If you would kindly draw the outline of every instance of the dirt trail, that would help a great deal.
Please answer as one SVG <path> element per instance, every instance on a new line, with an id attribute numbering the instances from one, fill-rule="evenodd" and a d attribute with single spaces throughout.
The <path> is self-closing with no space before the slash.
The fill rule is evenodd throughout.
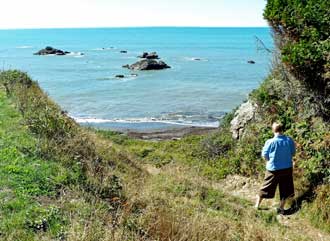
<path id="1" fill-rule="evenodd" d="M 245 199 L 254 203 L 259 189 L 262 184 L 257 181 L 246 177 L 236 175 L 232 175 L 219 182 L 213 184 L 213 188 L 219 189 L 230 195 Z M 314 241 L 330 241 L 330 235 L 318 229 L 313 227 L 308 221 L 304 219 L 297 213 L 290 215 L 277 215 L 277 219 L 280 224 L 290 228 L 293 232 L 302 233 L 309 237 Z M 264 200 L 262 206 L 263 207 L 267 207 L 271 211 L 275 209 L 278 205 L 278 201 L 274 199 L 270 200 Z"/>
<path id="2" fill-rule="evenodd" d="M 254 204 L 258 191 L 261 185 L 258 181 L 250 178 L 237 175 L 231 175 L 224 179 L 220 181 L 216 182 L 212 182 L 202 177 L 197 175 L 198 176 L 196 181 L 201 185 L 206 185 L 223 192 L 226 194 L 247 200 L 251 203 L 251 208 L 253 208 L 252 204 Z M 330 235 L 312 226 L 309 221 L 301 217 L 302 216 L 297 213 L 289 216 L 277 215 L 277 219 L 280 224 L 287 227 L 293 232 L 299 234 L 304 234 L 304 236 L 309 238 L 314 241 L 330 241 Z M 173 167 L 157 168 L 152 165 L 148 164 L 143 166 L 150 175 L 168 174 L 172 174 L 178 171 L 182 174 L 184 172 L 188 170 L 184 167 L 176 167 L 177 170 L 174 170 Z M 262 207 L 269 209 L 267 210 L 263 210 L 260 212 L 269 212 L 273 211 L 278 205 L 278 200 L 273 199 L 271 200 L 264 200 Z"/>

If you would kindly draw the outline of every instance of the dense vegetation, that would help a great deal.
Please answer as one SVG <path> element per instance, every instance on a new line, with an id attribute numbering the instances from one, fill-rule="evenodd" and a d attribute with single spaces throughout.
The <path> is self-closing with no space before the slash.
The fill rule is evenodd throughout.
<path id="1" fill-rule="evenodd" d="M 315 102 L 319 102 L 320 106 L 320 113 L 330 119 L 330 27 L 330 4 L 328 0 L 268 0 L 264 15 L 274 30 L 276 39 L 278 42 L 278 46 L 281 51 L 282 59 L 286 66 L 294 76 L 314 91 Z"/>
<path id="2" fill-rule="evenodd" d="M 301 164 L 299 165 L 308 177 L 309 184 L 314 187 L 319 184 L 323 185 L 316 190 L 318 194 L 314 203 L 314 212 L 312 215 L 316 224 L 329 228 L 330 220 L 330 216 L 329 209 L 323 205 L 329 206 L 330 186 L 330 142 L 329 138 L 330 134 L 329 128 L 330 112 L 330 6 L 329 0 L 305 0 L 301 1 L 289 0 L 268 0 L 264 15 L 274 30 L 275 35 L 280 53 L 280 58 L 284 65 L 283 69 L 286 74 L 281 78 L 286 80 L 288 84 L 286 88 L 292 88 L 291 93 L 285 97 L 291 100 L 291 112 L 294 110 L 296 118 L 289 118 L 288 128 L 290 134 L 297 139 L 300 151 L 297 158 Z M 299 82 L 299 84 L 290 78 L 288 74 L 292 74 Z M 323 116 L 324 122 L 315 116 Z M 286 116 L 290 114 L 290 109 L 285 111 Z"/>

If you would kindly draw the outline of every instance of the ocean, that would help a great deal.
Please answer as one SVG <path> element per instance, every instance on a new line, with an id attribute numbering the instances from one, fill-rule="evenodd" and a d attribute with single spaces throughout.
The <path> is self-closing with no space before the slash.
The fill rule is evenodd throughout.
<path id="1" fill-rule="evenodd" d="M 0 63 L 2 69 L 19 69 L 27 72 L 49 95 L 57 103 L 81 124 L 117 130 L 150 130 L 186 126 L 218 126 L 224 114 L 230 111 L 246 99 L 249 93 L 260 84 L 270 71 L 272 56 L 266 51 L 261 50 L 256 37 L 262 40 L 267 47 L 274 48 L 270 28 L 169 28 L 106 28 L 84 29 L 44 29 L 22 30 L 0 30 Z M 121 67 L 126 64 L 131 64 L 139 60 L 137 56 L 145 52 L 157 52 L 162 60 L 173 68 L 156 71 L 131 71 Z M 65 56 L 37 56 L 32 54 L 47 46 L 72 52 Z M 123 79 L 115 78 L 120 74 L 126 75 Z M 256 64 L 248 64 L 248 60 L 253 60 Z M 128 53 L 120 53 L 123 49 Z"/>

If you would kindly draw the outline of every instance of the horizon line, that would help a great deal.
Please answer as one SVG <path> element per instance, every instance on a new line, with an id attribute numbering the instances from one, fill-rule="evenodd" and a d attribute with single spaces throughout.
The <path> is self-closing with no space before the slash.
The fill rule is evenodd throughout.
<path id="1" fill-rule="evenodd" d="M 266 25 L 264 26 L 98 26 L 92 27 L 94 26 L 88 27 L 38 27 L 18 28 L 0 28 L 0 30 L 41 30 L 60 29 L 117 29 L 142 28 L 268 28 L 271 26 Z"/>

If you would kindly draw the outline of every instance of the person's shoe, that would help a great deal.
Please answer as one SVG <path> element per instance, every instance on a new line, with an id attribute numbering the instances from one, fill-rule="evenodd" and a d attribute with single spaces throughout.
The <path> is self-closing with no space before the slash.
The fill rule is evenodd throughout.
<path id="1" fill-rule="evenodd" d="M 277 214 L 281 215 L 285 215 L 285 209 L 277 208 Z"/>

